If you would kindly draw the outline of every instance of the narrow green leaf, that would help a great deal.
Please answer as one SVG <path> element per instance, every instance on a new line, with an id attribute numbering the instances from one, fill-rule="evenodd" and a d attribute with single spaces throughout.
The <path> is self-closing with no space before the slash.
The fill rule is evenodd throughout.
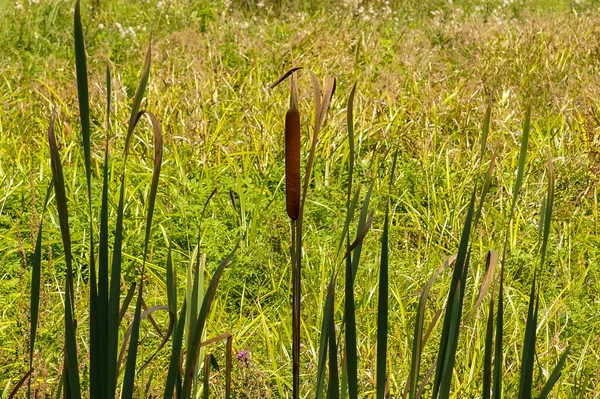
<path id="1" fill-rule="evenodd" d="M 77 361 L 77 350 L 75 336 L 74 303 L 73 274 L 71 243 L 71 239 L 69 227 L 68 214 L 64 177 L 59 153 L 54 132 L 54 128 L 56 117 L 56 112 L 54 109 L 48 132 L 48 138 L 49 142 L 55 195 L 59 217 L 59 222 L 65 255 L 66 269 L 65 296 L 65 305 L 64 309 L 65 315 L 65 374 L 66 378 L 65 382 L 66 390 L 72 399 L 80 399 L 81 393 L 79 381 L 79 373 Z"/>
<path id="2" fill-rule="evenodd" d="M 433 393 L 433 398 L 444 398 L 448 397 L 450 388 L 456 348 L 454 344 L 454 340 L 458 341 L 458 333 L 462 311 L 462 304 L 461 285 L 464 291 L 465 281 L 463 277 L 468 267 L 469 247 L 469 242 L 473 219 L 475 196 L 477 187 L 473 191 L 464 225 L 451 284 L 449 293 L 438 355 L 438 365 L 434 382 Z M 460 308 L 454 308 L 457 303 Z"/>
<path id="3" fill-rule="evenodd" d="M 550 394 L 555 384 L 558 380 L 560 378 L 561 372 L 565 364 L 566 360 L 572 346 L 568 346 L 561 356 L 558 362 L 547 381 L 537 399 L 546 399 Z"/>
<path id="4" fill-rule="evenodd" d="M 175 332 L 172 339 L 172 347 L 169 364 L 163 399 L 172 399 L 174 389 L 180 377 L 180 370 L 179 366 L 182 354 L 182 349 L 183 335 L 185 327 L 186 309 L 187 301 L 184 300 Z"/>
<path id="5" fill-rule="evenodd" d="M 514 186 L 513 191 L 513 195 L 511 208 L 510 213 L 510 219 L 512 219 L 516 205 L 516 201 L 520 191 L 522 183 L 527 154 L 528 143 L 529 139 L 530 125 L 531 108 L 528 105 L 525 116 L 523 130 L 523 134 L 521 140 L 521 145 L 518 166 L 517 175 Z"/>
<path id="6" fill-rule="evenodd" d="M 210 282 L 204 298 L 198 319 L 195 322 L 194 335 L 192 338 L 190 347 L 188 348 L 182 392 L 184 398 L 189 398 L 190 396 L 196 365 L 201 344 L 201 338 L 216 291 L 219 282 L 225 268 L 232 260 L 239 246 L 239 241 L 235 248 L 219 266 L 215 272 Z"/>
<path id="7" fill-rule="evenodd" d="M 333 305 L 330 313 L 328 316 L 329 329 L 328 330 L 328 335 L 329 345 L 328 343 L 329 353 L 328 361 L 329 367 L 329 374 L 327 395 L 327 399 L 339 399 L 339 380 L 337 358 L 337 348 L 335 332 L 335 327 Z M 332 298 L 335 293 L 335 285 L 331 284 Z M 336 301 L 332 300 L 333 304 Z"/>
<path id="8" fill-rule="evenodd" d="M 491 116 L 492 104 L 491 97 L 490 100 L 486 109 L 482 133 L 481 145 L 480 156 L 480 161 L 482 161 L 485 152 L 488 136 L 489 135 Z"/>
<path id="9" fill-rule="evenodd" d="M 125 399 L 133 397 L 136 369 L 135 369 L 139 336 L 139 328 L 141 319 L 141 315 L 143 287 L 146 260 L 148 255 L 148 250 L 151 233 L 151 229 L 162 162 L 163 149 L 162 132 L 160 124 L 157 118 L 150 112 L 146 112 L 152 125 L 154 144 L 154 162 L 151 186 L 149 195 L 146 222 L 143 257 L 138 292 L 130 343 L 129 347 L 121 397 Z"/>
<path id="10" fill-rule="evenodd" d="M 382 238 L 380 267 L 379 276 L 378 304 L 377 321 L 377 345 L 376 368 L 376 395 L 377 399 L 384 399 L 387 376 L 386 364 L 387 356 L 388 313 L 388 298 L 389 294 L 388 277 L 388 254 L 389 246 L 388 242 L 389 238 L 389 202 L 386 206 L 386 211 Z"/>
<path id="11" fill-rule="evenodd" d="M 408 384 L 409 388 L 409 399 L 416 399 L 419 385 L 418 381 L 422 352 L 428 337 L 436 322 L 437 318 L 432 322 L 424 340 L 423 336 L 426 302 L 433 284 L 442 272 L 453 264 L 456 260 L 456 256 L 451 256 L 437 269 L 428 282 L 421 294 L 417 310 L 415 324 L 415 328 L 413 336 L 411 367 Z"/>
<path id="12" fill-rule="evenodd" d="M 492 385 L 492 361 L 493 349 L 494 327 L 494 300 L 493 293 L 490 302 L 486 331 L 484 355 L 483 380 L 483 386 L 482 399 L 491 399 Z"/>
<path id="13" fill-rule="evenodd" d="M 328 285 L 325 305 L 323 313 L 322 328 L 321 326 L 320 339 L 317 373 L 316 396 L 317 399 L 321 399 L 323 396 L 328 349 L 330 342 L 330 335 L 335 333 L 330 330 L 331 326 L 330 319 L 333 315 L 334 311 L 334 288 L 335 280 L 334 282 L 335 275 Z"/>
<path id="14" fill-rule="evenodd" d="M 40 290 L 41 280 L 41 257 L 43 230 L 43 221 L 46 210 L 52 191 L 52 181 L 47 189 L 43 210 L 41 214 L 39 228 L 36 240 L 35 248 L 32 261 L 31 289 L 30 300 L 30 334 L 29 357 L 29 367 L 31 371 L 33 368 L 33 361 L 37 332 L 37 328 L 39 312 Z M 31 398 L 31 381 L 29 378 L 28 383 L 28 392 L 27 397 Z"/>
<path id="15" fill-rule="evenodd" d="M 539 301 L 536 292 L 536 277 L 534 272 L 534 278 L 532 284 L 529 301 L 528 313 L 526 322 L 526 326 L 523 345 L 522 359 L 520 373 L 519 395 L 518 396 L 519 399 L 532 399 L 533 370 L 535 354 L 537 319 Z"/>

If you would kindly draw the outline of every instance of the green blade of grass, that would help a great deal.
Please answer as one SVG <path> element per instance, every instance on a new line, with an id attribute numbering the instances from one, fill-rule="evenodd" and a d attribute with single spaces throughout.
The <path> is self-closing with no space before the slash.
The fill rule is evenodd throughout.
<path id="1" fill-rule="evenodd" d="M 494 371 L 494 376 L 493 399 L 502 399 L 503 356 L 503 331 L 504 309 L 503 297 L 504 287 L 504 271 L 506 263 L 506 253 L 509 235 L 508 232 L 505 236 L 503 252 L 500 273 L 500 278 L 498 296 L 498 308 L 496 318 Z M 509 226 L 513 217 L 523 178 L 527 154 L 530 126 L 531 109 L 528 105 L 525 115 L 521 140 L 520 153 L 516 180 L 514 185 L 511 205 L 508 222 Z"/>
<path id="2" fill-rule="evenodd" d="M 204 360 L 204 364 L 203 368 L 204 372 L 203 379 L 203 399 L 209 399 L 209 387 L 210 375 L 211 359 L 212 355 L 207 353 Z"/>
<path id="3" fill-rule="evenodd" d="M 176 312 L 177 310 L 177 276 L 173 268 L 172 255 L 171 245 L 169 245 L 167 257 L 166 270 L 166 278 L 167 294 L 168 306 L 171 311 Z"/>
<path id="4" fill-rule="evenodd" d="M 64 306 L 65 318 L 65 390 L 72 399 L 79 399 L 81 395 L 77 357 L 77 351 L 75 335 L 74 304 L 73 273 L 71 245 L 71 237 L 69 227 L 67 202 L 66 198 L 64 177 L 59 153 L 54 131 L 54 127 L 56 118 L 56 112 L 54 109 L 48 132 L 48 138 L 49 142 L 55 195 L 59 218 L 59 222 L 65 257 L 66 267 L 65 298 Z"/>
<path id="5" fill-rule="evenodd" d="M 355 82 L 353 86 L 350 94 L 348 99 L 347 110 L 347 125 L 349 148 L 349 156 L 348 177 L 347 200 L 347 208 L 349 208 L 353 182 L 354 159 L 355 157 L 354 132 L 353 111 L 354 103 L 354 99 L 357 83 Z"/>
<path id="6" fill-rule="evenodd" d="M 234 249 L 221 263 L 215 272 L 210 282 L 203 301 L 198 318 L 195 321 L 194 335 L 192 338 L 190 347 L 187 348 L 188 352 L 186 358 L 185 372 L 183 380 L 182 394 L 184 398 L 189 398 L 191 393 L 192 383 L 194 379 L 194 375 L 201 344 L 201 338 L 219 282 L 225 268 L 232 260 L 238 248 L 241 241 L 240 240 Z"/>
<path id="7" fill-rule="evenodd" d="M 175 332 L 172 341 L 172 347 L 169 364 L 163 399 L 172 399 L 174 390 L 177 384 L 180 384 L 181 378 L 180 371 L 180 367 L 179 367 L 182 354 L 183 333 L 185 329 L 186 307 L 187 302 L 184 300 Z M 180 392 L 181 388 L 179 385 L 177 392 Z M 178 393 L 177 397 L 179 397 Z"/>
<path id="8" fill-rule="evenodd" d="M 561 372 L 565 364 L 567 357 L 570 352 L 571 346 L 568 346 L 559 359 L 558 363 L 553 370 L 551 374 L 537 399 L 546 399 L 550 394 L 555 384 L 558 380 L 561 374 Z"/>
<path id="9" fill-rule="evenodd" d="M 134 318 L 123 383 L 122 398 L 127 399 L 133 397 L 134 386 L 136 370 L 135 368 L 138 348 L 139 330 L 141 315 L 143 287 L 146 260 L 148 255 L 148 250 L 155 204 L 162 162 L 163 149 L 162 134 L 161 126 L 157 118 L 150 112 L 146 112 L 152 125 L 154 144 L 154 162 L 151 186 L 148 201 L 143 255 L 138 294 Z"/>
<path id="10" fill-rule="evenodd" d="M 483 380 L 482 383 L 483 386 L 482 399 L 490 399 L 492 390 L 491 380 L 492 376 L 492 364 L 493 346 L 494 324 L 494 300 L 493 293 L 490 302 L 488 317 L 486 326 L 486 330 L 484 354 Z"/>
<path id="11" fill-rule="evenodd" d="M 530 127 L 531 109 L 528 105 L 525 116 L 523 129 L 523 133 L 521 141 L 521 145 L 519 158 L 517 175 L 513 191 L 513 195 L 511 208 L 510 213 L 510 219 L 512 219 L 516 205 L 516 200 L 520 192 L 521 187 L 524 174 L 524 169 L 527 155 Z"/>
<path id="12" fill-rule="evenodd" d="M 335 275 L 328 285 L 325 305 L 323 313 L 323 317 L 321 330 L 317 370 L 316 399 L 321 399 L 323 396 L 328 349 L 330 342 L 330 335 L 335 333 L 330 330 L 331 326 L 330 319 L 333 315 L 334 311 L 334 293 Z"/>
<path id="13" fill-rule="evenodd" d="M 486 109 L 482 133 L 481 143 L 480 156 L 480 160 L 482 162 L 485 151 L 488 137 L 490 128 L 491 115 L 492 107 L 492 103 L 491 98 Z"/>
<path id="14" fill-rule="evenodd" d="M 84 151 L 84 160 L 86 175 L 88 200 L 90 239 L 89 281 L 90 287 L 90 332 L 90 399 L 103 398 L 103 391 L 106 386 L 106 370 L 101 359 L 104 353 L 102 340 L 104 336 L 100 330 L 100 317 L 99 313 L 101 306 L 98 301 L 98 292 L 94 248 L 94 238 L 92 208 L 91 184 L 90 119 L 88 84 L 86 57 L 80 11 L 80 1 L 76 0 L 74 15 L 74 34 L 77 88 L 80 115 L 82 139 Z"/>
<path id="15" fill-rule="evenodd" d="M 107 342 L 107 352 L 108 364 L 107 371 L 108 379 L 107 390 L 111 397 L 115 395 L 117 382 L 117 371 L 118 329 L 120 320 L 119 313 L 120 289 L 120 281 L 122 258 L 123 232 L 124 205 L 126 181 L 125 180 L 126 174 L 124 169 L 121 175 L 121 183 L 117 213 L 117 217 L 115 229 L 111 275 L 109 293 L 108 327 Z M 124 157 L 124 164 L 127 160 L 132 134 L 143 113 L 138 112 L 149 76 L 151 57 L 151 48 L 149 44 L 139 84 L 133 102 L 132 110 L 125 142 Z"/>
<path id="16" fill-rule="evenodd" d="M 339 399 L 339 382 L 337 358 L 337 347 L 335 333 L 335 326 L 333 306 L 332 305 L 331 311 L 328 317 L 329 331 L 328 336 L 329 342 L 328 347 L 329 357 L 328 355 L 329 370 L 329 374 L 327 394 L 327 399 Z M 332 298 L 335 294 L 335 288 L 332 283 L 331 289 L 332 293 Z M 335 302 L 333 298 L 332 302 Z"/>
<path id="17" fill-rule="evenodd" d="M 462 313 L 462 297 L 460 288 L 464 289 L 465 282 L 463 276 L 468 266 L 469 242 L 473 218 L 475 197 L 477 188 L 475 188 L 472 194 L 460 242 L 447 303 L 438 355 L 438 364 L 435 377 L 433 391 L 433 398 L 448 398 L 452 376 L 456 347 L 454 344 L 458 339 L 458 331 L 460 327 L 460 321 Z M 455 305 L 459 305 L 458 309 Z"/>
<path id="18" fill-rule="evenodd" d="M 388 250 L 389 246 L 388 242 L 389 220 L 389 204 L 387 204 L 382 238 L 381 243 L 381 253 L 379 277 L 378 303 L 377 320 L 377 345 L 376 368 L 376 395 L 377 399 L 384 399 L 387 376 L 386 366 L 387 354 L 388 313 L 388 297 L 389 293 L 388 278 Z"/>
<path id="19" fill-rule="evenodd" d="M 30 302 L 30 334 L 29 357 L 29 367 L 31 371 L 33 368 L 33 361 L 39 312 L 39 311 L 41 276 L 41 258 L 43 230 L 43 220 L 52 191 L 52 181 L 48 187 L 44 203 L 44 207 L 40 219 L 40 223 L 38 232 L 32 262 L 32 266 Z M 31 398 L 31 378 L 28 381 L 28 392 L 27 397 Z"/>
<path id="20" fill-rule="evenodd" d="M 414 399 L 417 397 L 418 389 L 418 379 L 422 354 L 426 339 L 424 341 L 423 336 L 424 322 L 427 298 L 434 283 L 442 272 L 453 264 L 456 260 L 456 256 L 451 256 L 437 269 L 428 282 L 421 294 L 416 314 L 415 329 L 413 337 L 412 352 L 411 366 L 408 383 L 409 389 L 408 391 L 410 399 Z M 430 331 L 433 326 L 433 322 L 429 329 Z"/>
<path id="21" fill-rule="evenodd" d="M 98 315 L 97 322 L 99 346 L 98 357 L 98 367 L 100 375 L 99 392 L 101 398 L 113 395 L 114 397 L 114 392 L 107 392 L 108 386 L 108 363 L 109 359 L 108 350 L 108 340 L 109 330 L 108 323 L 109 317 L 108 313 L 109 309 L 109 269 L 108 265 L 109 261 L 108 253 L 109 249 L 108 244 L 108 203 L 109 171 L 109 152 L 110 122 L 111 96 L 111 77 L 109 65 L 107 61 L 106 68 L 107 102 L 106 135 L 105 152 L 103 170 L 103 182 L 101 198 L 100 232 L 99 243 L 98 268 Z"/>
<path id="22" fill-rule="evenodd" d="M 529 304 L 523 346 L 522 359 L 520 373 L 519 393 L 518 396 L 519 399 L 532 399 L 533 370 L 535 351 L 537 320 L 538 305 L 539 303 L 538 296 L 536 293 L 536 276 L 534 275 L 529 300 Z"/>

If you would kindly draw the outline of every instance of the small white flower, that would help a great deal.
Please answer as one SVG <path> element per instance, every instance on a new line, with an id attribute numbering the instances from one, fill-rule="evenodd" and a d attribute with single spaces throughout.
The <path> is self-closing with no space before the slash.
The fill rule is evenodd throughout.
<path id="1" fill-rule="evenodd" d="M 39 4 L 39 0 L 29 0 L 29 4 L 31 5 L 32 4 Z"/>
<path id="2" fill-rule="evenodd" d="M 18 10 L 23 10 L 23 6 L 19 3 L 21 2 L 16 1 L 18 2 L 15 2 L 15 8 Z"/>
<path id="3" fill-rule="evenodd" d="M 261 1 L 259 2 L 255 5 L 259 8 L 263 8 L 265 6 L 264 2 Z"/>
<path id="4" fill-rule="evenodd" d="M 98 26 L 98 28 L 99 30 L 103 30 L 105 28 L 104 24 L 100 23 Z"/>

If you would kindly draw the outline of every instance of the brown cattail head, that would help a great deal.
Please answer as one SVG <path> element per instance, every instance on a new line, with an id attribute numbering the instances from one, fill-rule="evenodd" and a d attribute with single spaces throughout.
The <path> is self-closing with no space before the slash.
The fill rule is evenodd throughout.
<path id="1" fill-rule="evenodd" d="M 300 118 L 298 110 L 296 106 L 295 101 L 291 101 L 290 109 L 286 112 L 285 129 L 285 157 L 286 179 L 286 210 L 288 215 L 292 220 L 296 220 L 299 216 L 300 204 L 300 188 L 301 184 L 300 167 Z"/>

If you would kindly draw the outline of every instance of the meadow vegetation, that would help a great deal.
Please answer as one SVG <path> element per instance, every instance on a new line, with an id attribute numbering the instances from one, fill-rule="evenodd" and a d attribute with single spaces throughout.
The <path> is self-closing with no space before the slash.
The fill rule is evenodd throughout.
<path id="1" fill-rule="evenodd" d="M 355 191 L 360 188 L 348 238 L 361 235 L 362 203 L 373 213 L 353 281 L 359 397 L 375 397 L 377 390 L 377 352 L 383 240 L 387 245 L 387 372 L 390 397 L 402 397 L 409 376 L 419 297 L 440 265 L 457 253 L 474 192 L 476 207 L 487 175 L 490 188 L 470 234 L 469 267 L 452 381 L 452 398 L 481 397 L 490 295 L 498 296 L 498 279 L 503 266 L 504 350 L 502 378 L 505 398 L 518 396 L 534 270 L 539 296 L 532 386 L 536 397 L 567 347 L 571 346 L 551 398 L 600 398 L 600 244 L 598 240 L 598 185 L 600 178 L 600 10 L 597 2 L 557 0 L 514 1 L 274 1 L 92 0 L 82 2 L 81 17 L 87 55 L 90 107 L 90 199 L 81 130 L 73 32 L 73 0 L 0 1 L 0 307 L 0 392 L 6 397 L 29 369 L 31 275 L 38 230 L 43 219 L 39 318 L 31 378 L 34 396 L 59 395 L 63 360 L 66 262 L 55 195 L 48 188 L 53 178 L 47 134 L 54 108 L 57 114 L 54 128 L 63 170 L 72 244 L 74 313 L 82 390 L 89 385 L 90 220 L 99 234 L 106 146 L 110 154 L 107 200 L 109 243 L 113 243 L 128 123 L 148 44 L 153 47 L 149 78 L 141 108 L 151 111 L 162 127 L 162 163 L 147 250 L 144 240 L 155 157 L 152 122 L 142 117 L 130 143 L 123 211 L 122 298 L 139 283 L 143 267 L 143 308 L 169 304 L 167 270 L 172 263 L 180 306 L 197 267 L 201 295 L 223 260 L 237 247 L 233 261 L 224 269 L 206 324 L 204 339 L 232 334 L 234 397 L 292 397 L 292 285 L 291 238 L 285 192 L 284 122 L 289 103 L 288 81 L 274 89 L 270 86 L 292 67 L 301 66 L 336 79 L 335 91 L 316 146 L 303 221 L 300 396 L 314 398 L 327 308 L 332 310 L 332 328 L 342 349 L 345 324 L 345 269 L 337 248 L 346 244 L 345 220 Z M 439 319 L 422 353 L 421 380 L 436 358 L 442 337 L 443 311 L 453 287 L 452 268 L 442 272 L 429 290 L 424 312 L 425 328 Z M 169 342 L 135 378 L 136 395 L 162 396 L 169 363 Z M 308 164 L 314 114 L 309 73 L 296 71 L 301 128 L 301 166 Z M 153 355 L 169 323 L 169 312 L 156 312 L 141 322 L 138 366 Z M 208 381 L 213 397 L 224 397 L 226 346 L 224 341 L 205 346 L 215 368 Z M 494 279 L 479 302 L 490 249 L 500 254 Z M 110 131 L 106 129 L 106 64 L 112 72 Z M 347 139 L 348 100 L 356 82 L 353 98 L 354 146 Z M 520 151 L 529 109 L 531 117 L 526 162 L 522 164 Z M 119 337 L 134 320 L 137 296 L 132 297 Z M 552 220 L 544 234 L 548 198 L 552 198 Z M 431 397 L 435 374 L 425 386 L 423 397 Z M 523 171 L 519 195 L 513 198 L 519 169 Z M 350 159 L 354 159 L 352 191 L 348 186 Z M 490 103 L 489 134 L 481 144 Z M 339 352 L 340 373 L 346 358 Z"/>

